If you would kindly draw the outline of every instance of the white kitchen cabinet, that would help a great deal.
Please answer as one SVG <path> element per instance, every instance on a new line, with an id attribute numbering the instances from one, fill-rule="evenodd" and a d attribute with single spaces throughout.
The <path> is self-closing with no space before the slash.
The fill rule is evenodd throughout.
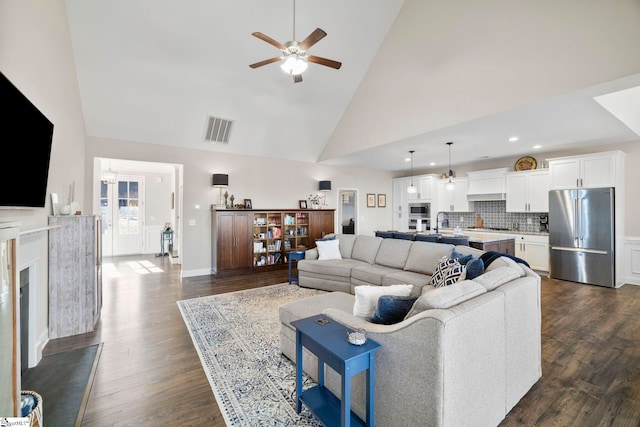
<path id="1" fill-rule="evenodd" d="M 392 210 L 394 213 L 397 212 L 408 213 L 408 198 L 407 187 L 409 186 L 410 182 L 409 178 L 393 178 L 393 193 L 392 197 L 393 203 Z"/>
<path id="2" fill-rule="evenodd" d="M 439 180 L 437 184 L 437 206 L 432 211 L 436 213 L 440 211 L 445 212 L 469 212 L 473 211 L 472 203 L 467 200 L 468 178 L 455 178 L 451 181 L 455 183 L 455 190 L 446 190 L 445 186 L 448 181 L 448 179 Z"/>
<path id="3" fill-rule="evenodd" d="M 506 212 L 548 212 L 548 194 L 550 187 L 550 178 L 548 169 L 517 172 L 510 172 L 506 174 Z"/>
<path id="4" fill-rule="evenodd" d="M 546 235 L 536 235 L 519 234 L 514 235 L 515 241 L 515 255 L 520 258 L 528 262 L 530 266 L 533 270 L 547 272 L 549 271 L 549 237 Z"/>
<path id="5" fill-rule="evenodd" d="M 624 153 L 620 151 L 612 151 L 583 155 L 549 159 L 550 180 L 550 189 L 562 189 L 582 187 L 587 188 L 610 187 L 615 187 L 620 178 L 620 174 L 624 167 Z"/>
<path id="6" fill-rule="evenodd" d="M 478 195 L 486 196 L 487 195 L 505 195 L 505 174 L 508 170 L 508 168 L 497 168 L 499 169 L 494 169 L 478 171 L 473 171 L 467 172 L 468 178 L 468 192 L 469 200 L 473 200 L 473 196 Z M 500 198 L 503 196 L 495 196 Z"/>

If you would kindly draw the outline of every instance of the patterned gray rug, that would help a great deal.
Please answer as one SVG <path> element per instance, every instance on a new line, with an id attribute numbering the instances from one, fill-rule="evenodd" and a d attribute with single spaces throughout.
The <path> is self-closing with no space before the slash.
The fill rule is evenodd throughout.
<path id="1" fill-rule="evenodd" d="M 178 305 L 191 336 L 219 406 L 228 426 L 322 426 L 304 407 L 300 415 L 295 412 L 295 365 L 280 353 L 278 307 L 286 302 L 321 293 L 317 290 L 301 288 L 296 285 L 280 284 L 249 290 L 179 301 Z M 305 390 L 312 380 L 305 378 Z"/>

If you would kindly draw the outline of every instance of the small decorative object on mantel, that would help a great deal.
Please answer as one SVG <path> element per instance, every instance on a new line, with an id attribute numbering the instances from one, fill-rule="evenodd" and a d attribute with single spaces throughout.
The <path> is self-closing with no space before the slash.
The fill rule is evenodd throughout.
<path id="1" fill-rule="evenodd" d="M 244 208 L 247 209 L 252 209 L 252 203 L 251 199 L 244 199 Z"/>
<path id="2" fill-rule="evenodd" d="M 225 207 L 229 207 L 228 199 L 229 195 L 227 191 L 226 190 L 224 194 L 224 198 L 225 204 L 224 202 Z"/>
<path id="3" fill-rule="evenodd" d="M 302 209 L 307 209 L 307 201 L 305 200 L 299 200 L 299 208 Z"/>
<path id="4" fill-rule="evenodd" d="M 230 201 L 230 206 L 233 207 L 234 205 L 234 200 L 235 198 L 233 194 L 231 194 L 229 199 Z"/>
<path id="5" fill-rule="evenodd" d="M 516 161 L 516 162 L 514 167 L 515 171 L 524 171 L 536 169 L 537 165 L 537 162 L 535 158 L 529 156 L 525 156 L 520 158 Z"/>
<path id="6" fill-rule="evenodd" d="M 321 196 L 317 194 L 311 194 L 308 199 L 311 203 L 311 208 L 314 209 L 318 209 L 320 208 Z"/>

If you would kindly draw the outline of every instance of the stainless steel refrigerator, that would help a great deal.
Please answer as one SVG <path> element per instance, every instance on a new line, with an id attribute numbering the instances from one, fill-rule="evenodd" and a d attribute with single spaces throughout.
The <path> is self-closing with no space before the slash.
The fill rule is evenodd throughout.
<path id="1" fill-rule="evenodd" d="M 615 288 L 615 209 L 614 202 L 615 188 L 595 188 L 588 189 L 550 190 L 549 195 L 549 234 L 550 256 L 550 278 Z"/>

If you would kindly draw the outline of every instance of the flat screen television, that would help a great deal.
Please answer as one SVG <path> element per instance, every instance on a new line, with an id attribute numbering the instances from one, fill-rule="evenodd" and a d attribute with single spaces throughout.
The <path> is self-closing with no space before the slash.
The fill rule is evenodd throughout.
<path id="1" fill-rule="evenodd" d="M 0 139 L 5 162 L 12 165 L 13 173 L 6 173 L 4 183 L 0 191 L 0 207 L 11 208 L 45 207 L 53 131 L 54 126 L 21 92 L 4 74 L 0 71 L 0 103 L 2 107 L 0 115 Z"/>

